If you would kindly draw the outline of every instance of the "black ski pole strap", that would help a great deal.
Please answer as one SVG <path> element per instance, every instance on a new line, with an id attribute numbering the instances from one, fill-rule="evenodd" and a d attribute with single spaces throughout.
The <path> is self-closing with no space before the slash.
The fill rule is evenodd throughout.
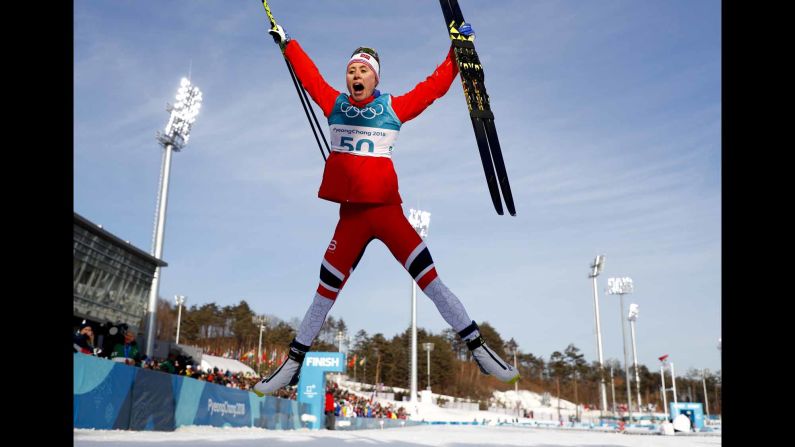
<path id="1" fill-rule="evenodd" d="M 474 320 L 473 320 L 471 324 L 459 332 L 458 333 L 461 338 L 464 339 L 474 331 L 479 329 L 478 326 Z"/>
<path id="2" fill-rule="evenodd" d="M 306 354 L 309 350 L 311 346 L 304 345 L 298 342 L 295 339 L 291 342 L 288 357 L 293 360 L 299 363 L 299 364 L 303 363 L 304 358 Z"/>
<path id="3" fill-rule="evenodd" d="M 469 341 L 467 341 L 467 346 L 470 351 L 472 351 L 477 348 L 482 346 L 486 343 L 484 339 L 481 335 Z"/>

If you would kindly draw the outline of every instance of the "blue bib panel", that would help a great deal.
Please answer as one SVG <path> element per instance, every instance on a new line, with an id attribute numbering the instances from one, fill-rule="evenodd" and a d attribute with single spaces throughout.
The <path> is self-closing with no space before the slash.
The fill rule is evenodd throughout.
<path id="1" fill-rule="evenodd" d="M 328 120 L 330 131 L 331 147 L 332 151 L 347 153 L 354 155 L 390 158 L 402 124 L 391 107 L 391 95 L 383 94 L 361 108 L 352 105 L 348 100 L 348 95 L 342 93 L 337 99 Z"/>

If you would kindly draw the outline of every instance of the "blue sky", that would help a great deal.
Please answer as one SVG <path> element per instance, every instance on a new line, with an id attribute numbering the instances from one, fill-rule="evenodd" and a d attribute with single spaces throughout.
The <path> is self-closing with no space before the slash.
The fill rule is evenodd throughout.
<path id="1" fill-rule="evenodd" d="M 605 295 L 608 277 L 630 276 L 636 290 L 623 301 L 640 305 L 637 336 L 639 362 L 656 370 L 659 356 L 669 353 L 679 375 L 691 368 L 720 369 L 721 303 L 721 30 L 720 1 L 485 1 L 459 0 L 465 17 L 472 24 L 518 213 L 517 217 L 497 216 L 490 201 L 460 83 L 402 129 L 393 156 L 405 208 L 420 208 L 432 213 L 428 243 L 442 279 L 463 302 L 472 318 L 493 324 L 505 339 L 514 337 L 522 351 L 545 357 L 573 342 L 592 361 L 597 359 L 590 264 L 597 254 L 606 254 L 605 268 L 598 282 L 605 358 L 623 360 L 618 297 Z M 277 46 L 266 33 L 267 19 L 260 2 L 251 0 L 77 1 L 74 8 L 74 203 L 76 212 L 147 252 L 151 247 L 162 150 L 154 136 L 167 124 L 166 102 L 172 102 L 181 77 L 189 75 L 203 91 L 204 102 L 187 147 L 173 158 L 163 258 L 170 264 L 162 273 L 160 296 L 187 295 L 189 306 L 213 301 L 224 306 L 245 299 L 256 311 L 288 320 L 303 316 L 317 286 L 319 265 L 338 218 L 338 205 L 317 198 L 323 163 Z M 431 73 L 450 47 L 440 9 L 435 1 L 374 2 L 273 0 L 270 7 L 277 20 L 306 50 L 330 84 L 343 92 L 345 63 L 357 46 L 375 46 L 381 58 L 381 92 L 403 94 Z M 392 336 L 410 325 L 411 279 L 382 243 L 373 242 L 330 313 L 353 329 Z M 438 333 L 447 326 L 430 301 L 418 293 L 418 325 Z"/>

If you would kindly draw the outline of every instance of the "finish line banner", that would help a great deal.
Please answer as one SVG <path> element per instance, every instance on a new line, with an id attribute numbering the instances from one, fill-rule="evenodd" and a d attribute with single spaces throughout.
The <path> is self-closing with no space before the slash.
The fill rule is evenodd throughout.
<path id="1" fill-rule="evenodd" d="M 307 424 L 308 428 L 319 429 L 324 426 L 325 374 L 331 372 L 345 373 L 346 369 L 346 358 L 344 354 L 337 352 L 308 352 L 305 356 L 299 380 L 297 398 L 299 405 L 306 404 L 310 412 L 301 414 L 301 421 Z"/>

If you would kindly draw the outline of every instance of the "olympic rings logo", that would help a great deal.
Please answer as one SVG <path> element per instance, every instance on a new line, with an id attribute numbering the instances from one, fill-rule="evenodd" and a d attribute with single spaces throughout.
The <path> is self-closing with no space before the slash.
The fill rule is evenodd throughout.
<path id="1" fill-rule="evenodd" d="M 378 104 L 375 106 L 381 109 L 376 111 L 376 108 L 369 106 L 365 108 L 361 109 L 348 103 L 342 103 L 340 106 L 340 111 L 344 113 L 346 117 L 350 118 L 354 118 L 361 115 L 365 119 L 372 119 L 384 113 L 384 108 L 382 104 Z"/>

